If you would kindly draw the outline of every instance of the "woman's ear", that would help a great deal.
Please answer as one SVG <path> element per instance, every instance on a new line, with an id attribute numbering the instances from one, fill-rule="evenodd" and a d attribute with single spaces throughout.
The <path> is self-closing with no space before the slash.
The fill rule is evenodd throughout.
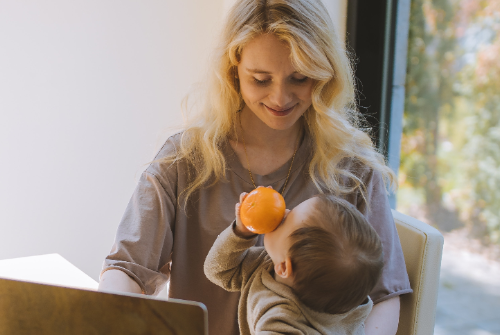
<path id="1" fill-rule="evenodd" d="M 282 262 L 275 264 L 274 269 L 275 269 L 275 273 L 280 277 L 284 279 L 293 277 L 293 271 L 291 261 L 291 259 L 288 255 L 285 260 Z"/>

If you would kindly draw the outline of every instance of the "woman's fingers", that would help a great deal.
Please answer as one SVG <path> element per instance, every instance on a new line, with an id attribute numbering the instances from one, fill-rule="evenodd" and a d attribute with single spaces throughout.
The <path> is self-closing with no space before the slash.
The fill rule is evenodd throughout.
<path id="1" fill-rule="evenodd" d="M 238 202 L 242 203 L 248 194 L 249 193 L 244 192 L 240 194 L 240 201 Z"/>

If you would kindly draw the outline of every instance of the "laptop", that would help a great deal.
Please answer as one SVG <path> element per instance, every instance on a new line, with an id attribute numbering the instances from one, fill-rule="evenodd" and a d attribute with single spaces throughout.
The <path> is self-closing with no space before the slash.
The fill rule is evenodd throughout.
<path id="1" fill-rule="evenodd" d="M 0 278 L 0 335 L 43 335 L 47 334 L 66 335 L 117 334 L 122 335 L 153 334 L 176 335 L 208 335 L 208 316 L 206 308 L 202 303 L 171 299 L 167 301 L 143 295 L 100 292 L 92 290 L 64 287 L 18 280 Z"/>

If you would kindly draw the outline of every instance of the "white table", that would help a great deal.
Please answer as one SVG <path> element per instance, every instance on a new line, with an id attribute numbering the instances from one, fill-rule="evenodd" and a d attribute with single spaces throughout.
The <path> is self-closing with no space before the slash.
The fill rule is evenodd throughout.
<path id="1" fill-rule="evenodd" d="M 0 277 L 10 279 L 40 283 L 68 287 L 92 290 L 97 291 L 98 283 L 93 279 L 64 258 L 58 254 L 48 254 L 44 255 L 26 257 L 4 260 L 0 260 Z"/>

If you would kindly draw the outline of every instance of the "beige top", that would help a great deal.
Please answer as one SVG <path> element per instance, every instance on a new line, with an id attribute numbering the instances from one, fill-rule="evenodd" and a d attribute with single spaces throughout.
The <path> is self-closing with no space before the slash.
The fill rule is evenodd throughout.
<path id="1" fill-rule="evenodd" d="M 228 291 L 241 292 L 238 308 L 238 320 L 241 335 L 268 334 L 275 333 L 297 335 L 364 335 L 364 322 L 372 308 L 373 302 L 368 298 L 367 302 L 343 314 L 330 314 L 317 312 L 302 304 L 295 295 L 290 287 L 276 281 L 273 277 L 274 270 L 272 261 L 263 247 L 252 247 L 256 242 L 257 238 L 245 239 L 235 235 L 232 224 L 223 231 L 216 240 L 205 261 L 204 270 L 207 277 L 214 283 Z"/>
<path id="2" fill-rule="evenodd" d="M 136 280 L 146 294 L 153 294 L 163 288 L 170 278 L 169 297 L 202 302 L 207 306 L 209 317 L 209 330 L 211 335 L 227 335 L 238 334 L 237 309 L 239 293 L 228 292 L 209 281 L 205 276 L 203 270 L 204 261 L 217 236 L 234 220 L 234 207 L 242 192 L 250 192 L 253 188 L 248 172 L 241 163 L 228 142 L 221 147 L 228 163 L 226 179 L 198 190 L 191 196 L 185 210 L 183 203 L 177 201 L 179 195 L 188 184 L 187 165 L 184 160 L 173 164 L 153 163 L 143 173 L 128 205 L 117 231 L 115 242 L 103 265 L 103 271 L 110 269 L 120 269 Z M 380 280 L 370 295 L 374 303 L 402 294 L 411 292 L 403 255 L 382 179 L 380 174 L 369 169 L 352 166 L 351 170 L 362 178 L 366 186 L 371 207 L 369 212 L 358 193 L 351 194 L 345 199 L 358 207 L 380 236 L 383 244 L 385 266 Z M 292 209 L 301 202 L 319 193 L 307 173 L 312 143 L 306 136 L 298 149 L 284 196 L 288 208 Z M 274 172 L 264 176 L 253 174 L 257 185 L 270 186 L 280 191 L 287 175 L 291 160 Z M 167 140 L 155 159 L 159 159 L 175 151 L 180 139 L 180 133 Z M 260 237 L 257 244 L 263 245 Z"/>

